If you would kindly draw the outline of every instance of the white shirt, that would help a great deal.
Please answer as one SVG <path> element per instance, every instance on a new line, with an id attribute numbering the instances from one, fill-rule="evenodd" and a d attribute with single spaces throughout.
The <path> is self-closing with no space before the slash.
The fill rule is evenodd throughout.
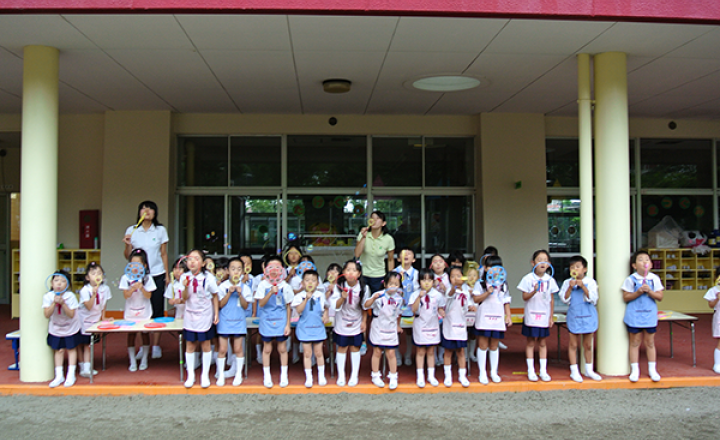
<path id="1" fill-rule="evenodd" d="M 293 290 L 291 286 L 284 281 L 277 283 L 278 293 L 282 292 L 283 298 L 283 304 L 288 304 L 292 303 L 295 295 Z M 273 287 L 272 283 L 271 283 L 266 280 L 262 280 L 257 287 L 254 295 L 254 299 L 259 300 L 263 298 L 267 295 L 267 290 Z"/>
<path id="2" fill-rule="evenodd" d="M 185 280 L 188 279 L 188 298 L 185 304 L 184 329 L 199 333 L 207 332 L 211 328 L 214 318 L 214 309 L 212 301 L 212 297 L 218 293 L 218 288 L 214 277 L 204 270 L 195 275 L 190 272 L 184 273 L 180 279 L 180 283 L 185 285 Z M 197 280 L 197 286 L 194 284 Z"/>
<path id="3" fill-rule="evenodd" d="M 76 310 L 75 315 L 71 318 L 67 316 L 62 308 L 58 311 L 58 306 L 54 301 L 56 294 L 53 290 L 43 295 L 43 300 L 42 307 L 44 309 L 52 305 L 53 307 L 53 313 L 49 319 L 48 334 L 58 337 L 65 337 L 75 335 L 81 328 L 81 324 L 77 313 L 78 303 L 75 295 L 72 291 L 67 291 L 63 294 L 63 298 L 69 309 Z"/>
<path id="4" fill-rule="evenodd" d="M 137 321 L 150 319 L 152 315 L 152 307 L 150 298 L 146 298 L 144 294 L 138 289 L 133 292 L 129 299 L 127 297 L 125 304 L 124 319 Z M 150 276 L 144 276 L 144 289 L 149 292 L 156 290 L 156 286 L 152 277 Z M 119 286 L 120 290 L 128 290 L 132 284 L 126 275 L 122 275 Z"/>
<path id="5" fill-rule="evenodd" d="M 587 299 L 583 293 L 584 301 L 592 304 L 596 306 L 598 299 L 598 287 L 596 282 L 593 278 L 586 277 L 582 279 L 583 283 L 588 290 L 588 295 Z M 572 279 L 568 279 L 563 282 L 559 292 L 559 297 L 562 302 L 566 304 L 570 304 L 572 295 L 567 295 L 567 299 L 564 297 L 565 293 L 569 288 L 569 284 Z"/>
<path id="6" fill-rule="evenodd" d="M 330 299 L 330 304 L 331 308 L 335 308 L 334 325 L 335 334 L 346 336 L 354 336 L 360 334 L 363 315 L 363 304 L 365 300 L 370 294 L 369 286 L 365 286 L 365 292 L 361 293 L 359 281 L 352 288 L 352 298 L 348 297 L 338 309 L 337 304 L 342 295 L 337 285 Z"/>
<path id="7" fill-rule="evenodd" d="M 105 307 L 108 301 L 112 296 L 110 288 L 105 284 L 101 284 L 98 288 L 98 293 L 96 299 L 92 304 L 91 308 L 87 309 L 84 304 L 92 298 L 92 294 L 93 288 L 89 284 L 85 284 L 79 293 L 81 306 L 80 304 L 78 308 L 79 317 L 81 322 L 82 330 L 84 335 L 88 335 L 85 331 L 100 320 L 102 316 L 102 311 Z"/>
<path id="8" fill-rule="evenodd" d="M 168 299 L 182 299 L 182 294 L 185 288 L 179 280 L 175 280 L 175 281 L 168 285 L 164 294 L 164 297 Z M 175 319 L 184 319 L 185 304 L 175 304 Z"/>
<path id="9" fill-rule="evenodd" d="M 328 308 L 329 304 L 326 300 L 325 293 L 320 291 L 318 287 L 312 294 L 313 300 L 319 300 L 322 309 Z M 292 308 L 295 308 L 300 305 L 307 295 L 307 292 L 303 290 L 294 296 L 291 305 Z"/>
<path id="10" fill-rule="evenodd" d="M 127 228 L 125 235 L 132 234 L 130 241 L 133 249 L 142 249 L 146 252 L 148 259 L 148 263 L 150 275 L 155 276 L 165 273 L 165 269 L 162 260 L 160 251 L 162 244 L 167 243 L 169 240 L 167 232 L 164 226 L 159 226 L 151 225 L 147 232 L 142 225 L 133 231 L 134 225 Z"/>

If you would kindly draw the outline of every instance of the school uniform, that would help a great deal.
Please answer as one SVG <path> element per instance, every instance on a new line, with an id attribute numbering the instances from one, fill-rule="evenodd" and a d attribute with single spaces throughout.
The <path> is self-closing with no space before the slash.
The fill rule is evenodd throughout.
<path id="1" fill-rule="evenodd" d="M 43 295 L 42 304 L 43 310 L 53 305 L 53 312 L 49 319 L 47 343 L 53 350 L 68 349 L 73 349 L 80 343 L 79 336 L 81 329 L 81 322 L 77 313 L 78 303 L 75 295 L 72 291 L 67 291 L 62 294 L 64 300 L 68 308 L 77 311 L 72 318 L 66 315 L 62 305 L 58 305 L 54 301 L 57 292 L 51 291 Z"/>
<path id="2" fill-rule="evenodd" d="M 393 271 L 402 274 L 402 294 L 405 305 L 401 314 L 406 317 L 412 317 L 413 315 L 410 305 L 411 305 L 410 299 L 416 291 L 420 288 L 418 278 L 418 270 L 411 266 L 407 271 L 403 270 L 402 266 L 397 266 Z"/>
<path id="3" fill-rule="evenodd" d="M 148 272 L 159 289 L 165 289 L 165 268 L 162 260 L 161 249 L 162 245 L 168 242 L 169 240 L 166 228 L 161 225 L 156 226 L 153 224 L 146 231 L 143 226 L 136 228 L 134 225 L 127 228 L 125 235 L 130 235 L 130 242 L 133 249 L 142 249 L 147 253 Z M 151 298 L 153 318 L 163 316 L 164 309 L 163 290 L 158 292 L 154 292 Z"/>
<path id="4" fill-rule="evenodd" d="M 183 334 L 186 340 L 190 342 L 201 342 L 212 339 L 216 337 L 216 330 L 213 324 L 214 319 L 213 296 L 218 293 L 218 288 L 214 277 L 208 272 L 202 271 L 195 275 L 190 272 L 183 274 L 180 279 L 180 283 L 185 286 L 187 280 L 188 297 L 185 303 L 184 326 L 184 330 Z"/>
<path id="5" fill-rule="evenodd" d="M 349 289 L 348 296 L 341 306 L 337 308 L 337 303 L 341 296 L 341 286 L 336 286 L 335 290 L 330 299 L 330 307 L 335 308 L 334 331 L 334 342 L 341 347 L 353 346 L 360 347 L 365 339 L 361 331 L 361 327 L 363 316 L 363 304 L 365 300 L 370 294 L 369 286 L 365 286 L 365 291 L 361 292 L 359 280 L 353 287 L 349 287 L 346 283 L 342 283 L 342 287 Z"/>
<path id="6" fill-rule="evenodd" d="M 412 330 L 413 342 L 417 347 L 428 347 L 440 344 L 441 338 L 438 310 L 446 306 L 445 296 L 441 294 L 432 287 L 428 292 L 424 293 L 420 290 L 416 290 L 410 298 L 409 305 L 412 306 L 420 295 L 422 296 L 418 310 L 414 315 Z"/>
<path id="7" fill-rule="evenodd" d="M 504 283 L 500 286 L 493 286 L 493 290 L 477 307 L 474 326 L 474 335 L 495 339 L 504 339 L 505 333 L 507 329 L 505 321 L 505 304 L 511 304 L 511 298 L 507 283 Z M 486 292 L 481 282 L 476 284 L 476 289 L 473 290 L 473 296 L 479 296 Z"/>
<path id="8" fill-rule="evenodd" d="M 150 319 L 153 315 L 153 310 L 150 298 L 146 298 L 140 289 L 134 291 L 130 297 L 126 299 L 125 303 L 124 316 L 124 320 L 140 321 Z M 146 275 L 141 281 L 145 290 L 151 292 L 156 291 L 156 285 L 152 277 Z M 126 275 L 122 275 L 119 285 L 119 288 L 124 291 L 129 289 L 134 282 L 130 281 Z"/>
<path id="9" fill-rule="evenodd" d="M 168 299 L 182 299 L 182 295 L 186 287 L 178 280 L 176 280 L 168 286 L 163 296 Z M 175 319 L 184 319 L 185 308 L 185 304 L 174 304 L 175 312 Z"/>
<path id="10" fill-rule="evenodd" d="M 714 311 L 712 323 L 712 330 L 714 338 L 720 338 L 720 301 L 714 306 Z M 715 300 L 720 292 L 720 288 L 717 286 L 712 287 L 714 288 L 709 289 L 703 298 L 708 301 L 712 301 Z"/>
<path id="11" fill-rule="evenodd" d="M 295 333 L 298 340 L 303 343 L 318 343 L 327 339 L 327 335 L 325 325 L 322 320 L 325 309 L 329 307 L 329 304 L 325 297 L 325 293 L 318 289 L 310 294 L 306 291 L 303 291 L 294 296 L 291 306 L 294 310 L 302 303 L 308 295 L 312 296 L 306 303 L 302 313 L 299 313 L 299 318 L 295 328 Z"/>
<path id="12" fill-rule="evenodd" d="M 562 285 L 559 293 L 559 297 L 562 302 L 569 305 L 566 319 L 569 332 L 573 334 L 588 334 L 596 332 L 598 328 L 598 316 L 596 306 L 598 299 L 598 288 L 595 280 L 585 276 L 581 281 L 588 290 L 588 298 L 586 298 L 583 289 L 579 287 L 573 287 L 567 299 L 565 297 L 568 290 L 571 279 L 565 280 Z"/>
<path id="13" fill-rule="evenodd" d="M 252 303 L 253 295 L 249 287 L 241 282 L 235 287 L 229 279 L 220 284 L 218 288 L 218 301 L 223 300 L 228 294 L 230 297 L 225 305 L 219 309 L 219 317 L 217 327 L 217 332 L 218 336 L 227 337 L 244 337 L 247 333 L 247 327 L 246 318 L 252 315 L 247 313 L 247 308 L 243 308 L 241 304 L 240 297 L 244 298 L 248 303 Z M 236 289 L 232 293 L 228 293 L 233 286 L 241 291 L 239 293 Z"/>
<path id="14" fill-rule="evenodd" d="M 446 294 L 450 291 L 451 285 L 449 280 L 449 276 L 446 272 L 439 275 L 433 273 L 434 283 L 434 288 L 442 294 Z"/>
<path id="15" fill-rule="evenodd" d="M 442 324 L 442 335 L 441 344 L 443 348 L 453 350 L 467 347 L 467 337 L 468 337 L 466 317 L 471 300 L 471 295 L 469 290 L 466 285 L 463 285 L 451 296 L 446 295 L 445 317 Z M 452 290 L 448 289 L 448 293 Z"/>
<path id="16" fill-rule="evenodd" d="M 393 349 L 399 346 L 398 330 L 398 317 L 402 314 L 403 300 L 401 294 L 397 291 L 391 293 L 386 290 L 381 290 L 379 296 L 373 303 L 371 307 L 366 308 L 363 303 L 363 308 L 367 310 L 371 309 L 374 317 L 372 321 L 369 336 L 370 341 L 373 346 L 384 349 Z"/>
<path id="17" fill-rule="evenodd" d="M 276 294 L 269 298 L 265 306 L 258 305 L 258 314 L 260 318 L 259 329 L 261 337 L 264 342 L 269 342 L 275 340 L 281 342 L 286 340 L 288 336 L 284 336 L 284 331 L 287 324 L 287 305 L 292 303 L 294 297 L 294 293 L 290 285 L 286 281 L 282 281 L 276 285 L 278 290 Z M 260 300 L 266 296 L 269 291 L 273 288 L 273 284 L 266 280 L 262 280 L 257 287 L 254 298 L 256 300 Z"/>
<path id="18" fill-rule="evenodd" d="M 624 321 L 630 333 L 638 333 L 642 331 L 649 333 L 656 333 L 658 319 L 656 301 L 645 292 L 638 297 L 626 304 L 626 309 L 624 317 Z M 664 289 L 662 282 L 658 276 L 653 273 L 649 273 L 645 279 L 636 272 L 629 276 L 623 283 L 622 290 L 628 292 L 635 292 L 646 283 L 650 287 L 652 291 L 660 291 Z"/>
<path id="19" fill-rule="evenodd" d="M 106 284 L 101 284 L 98 288 L 97 296 L 90 309 L 86 308 L 85 303 L 91 299 L 93 288 L 89 284 L 85 284 L 79 293 L 80 301 L 77 312 L 81 323 L 81 328 L 80 343 L 90 345 L 91 334 L 86 332 L 88 328 L 100 321 L 102 317 L 102 312 L 106 305 L 108 300 L 112 297 L 110 288 Z"/>
<path id="20" fill-rule="evenodd" d="M 524 311 L 524 318 L 521 334 L 527 337 L 543 338 L 550 336 L 549 323 L 553 313 L 551 308 L 553 295 L 559 291 L 556 281 L 549 274 L 545 273 L 542 277 L 538 277 L 533 271 L 523 277 L 517 287 L 521 292 L 532 292 L 537 284 L 538 290 L 534 296 L 525 302 Z"/>

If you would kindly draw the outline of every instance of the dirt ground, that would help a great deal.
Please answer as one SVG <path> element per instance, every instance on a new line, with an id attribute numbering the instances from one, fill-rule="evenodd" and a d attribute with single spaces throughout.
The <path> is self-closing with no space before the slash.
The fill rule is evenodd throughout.
<path id="1" fill-rule="evenodd" d="M 170 438 L 174 439 L 215 437 L 260 439 L 297 438 L 334 438 L 373 439 L 377 438 L 492 439 L 580 438 L 585 439 L 657 439 L 717 439 L 720 432 L 720 388 L 686 388 L 659 390 L 579 390 L 544 392 L 477 394 L 309 395 L 272 396 L 260 395 L 77 397 L 0 396 L 0 439 L 26 438 L 93 439 Z"/>

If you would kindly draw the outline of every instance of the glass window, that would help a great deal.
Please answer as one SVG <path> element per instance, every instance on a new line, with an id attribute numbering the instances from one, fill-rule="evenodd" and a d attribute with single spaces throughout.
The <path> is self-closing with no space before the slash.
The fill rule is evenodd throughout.
<path id="1" fill-rule="evenodd" d="M 464 186 L 474 186 L 474 138 L 435 138 L 425 138 L 425 187 Z"/>
<path id="2" fill-rule="evenodd" d="M 546 183 L 548 187 L 579 187 L 579 152 L 577 139 L 546 139 L 546 170 L 547 176 Z"/>
<path id="3" fill-rule="evenodd" d="M 413 250 L 416 255 L 416 260 L 420 261 L 421 243 L 421 200 L 420 196 L 403 196 L 399 197 L 395 196 L 391 197 L 376 196 L 373 200 L 373 211 L 382 211 L 385 215 L 389 232 L 395 240 L 396 254 L 399 249 L 406 246 Z"/>
<path id="4" fill-rule="evenodd" d="M 178 186 L 203 186 L 224 187 L 228 186 L 228 138 L 224 137 L 178 137 Z"/>
<path id="5" fill-rule="evenodd" d="M 180 241 L 179 248 L 183 253 L 193 249 L 200 249 L 212 254 L 225 254 L 227 239 L 224 230 L 224 196 L 181 196 L 180 201 L 180 235 Z"/>
<path id="6" fill-rule="evenodd" d="M 373 137 L 372 141 L 373 149 L 372 187 L 399 186 L 411 186 L 420 187 L 422 183 L 422 139 L 418 137 Z"/>
<path id="7" fill-rule="evenodd" d="M 276 247 L 278 230 L 277 213 L 282 210 L 282 202 L 275 197 L 260 197 L 232 196 L 230 200 L 230 219 L 231 243 L 228 247 L 228 254 L 235 255 L 242 251 L 254 254 L 263 254 L 274 251 Z"/>
<path id="8" fill-rule="evenodd" d="M 267 137 L 259 136 L 237 137 L 230 137 L 231 159 L 231 179 L 230 186 L 281 186 L 281 137 Z"/>
<path id="9" fill-rule="evenodd" d="M 548 235 L 549 251 L 552 253 L 576 253 L 580 251 L 580 199 L 576 198 L 562 198 L 549 196 L 547 205 L 548 221 Z"/>
<path id="10" fill-rule="evenodd" d="M 289 187 L 364 187 L 367 179 L 367 169 L 366 136 L 288 136 L 287 160 L 288 164 L 287 181 Z"/>
<path id="11" fill-rule="evenodd" d="M 426 253 L 430 254 L 439 253 L 448 253 L 455 250 L 459 250 L 466 254 L 473 251 L 471 230 L 472 222 L 472 196 L 426 196 L 425 211 L 426 223 Z"/>
<path id="12" fill-rule="evenodd" d="M 712 188 L 711 140 L 655 139 L 641 139 L 641 184 L 643 188 Z"/>
<path id="13" fill-rule="evenodd" d="M 671 216 L 680 226 L 685 231 L 699 230 L 707 233 L 713 230 L 712 196 L 696 195 L 642 195 L 642 247 L 648 246 L 648 232 L 654 227 L 666 216 Z"/>
<path id="14" fill-rule="evenodd" d="M 288 201 L 288 234 L 292 234 L 301 239 L 303 245 L 307 247 L 311 245 L 315 248 L 323 247 L 354 246 L 356 237 L 360 230 L 366 223 L 366 196 L 326 195 L 290 195 Z"/>

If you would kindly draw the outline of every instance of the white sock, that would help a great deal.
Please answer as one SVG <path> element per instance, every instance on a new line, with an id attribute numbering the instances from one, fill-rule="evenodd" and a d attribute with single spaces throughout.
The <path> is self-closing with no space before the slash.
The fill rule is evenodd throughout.
<path id="1" fill-rule="evenodd" d="M 487 354 L 488 350 L 486 348 L 485 350 L 478 348 L 477 351 L 477 362 L 479 370 L 479 375 L 482 376 L 487 373 L 486 372 Z"/>
<path id="2" fill-rule="evenodd" d="M 64 370 L 62 366 L 60 367 L 55 367 L 55 379 L 59 380 L 60 382 L 64 381 Z"/>
<path id="3" fill-rule="evenodd" d="M 345 369 L 347 353 L 337 353 L 336 357 L 336 361 L 338 374 L 338 378 L 344 380 L 345 376 Z"/>
<path id="4" fill-rule="evenodd" d="M 651 376 L 653 373 L 657 373 L 656 366 L 656 362 L 648 362 L 648 372 L 649 372 Z"/>
<path id="5" fill-rule="evenodd" d="M 206 388 L 210 385 L 209 376 L 209 372 L 211 364 L 212 364 L 213 352 L 202 352 L 202 364 L 201 387 Z"/>
<path id="6" fill-rule="evenodd" d="M 720 370 L 720 349 L 717 349 L 717 347 L 714 351 L 714 370 Z"/>
<path id="7" fill-rule="evenodd" d="M 358 378 L 360 366 L 361 356 L 359 352 L 352 352 L 350 353 L 351 361 L 351 378 L 355 378 L 356 379 Z"/>
<path id="8" fill-rule="evenodd" d="M 69 365 L 68 368 L 67 376 L 68 378 L 73 377 L 74 379 L 76 371 L 77 367 L 76 365 Z"/>
<path id="9" fill-rule="evenodd" d="M 148 358 L 150 354 L 150 347 L 149 345 L 145 345 L 141 348 L 143 348 L 143 355 L 141 361 L 141 365 L 143 365 L 147 366 L 148 362 Z"/>
<path id="10" fill-rule="evenodd" d="M 136 356 L 135 347 L 128 347 L 128 354 L 130 362 L 130 366 L 136 368 L 137 368 L 137 363 Z"/>
<path id="11" fill-rule="evenodd" d="M 491 370 L 491 374 L 493 375 L 497 375 L 498 368 L 499 362 L 499 349 L 495 349 L 497 350 L 489 350 L 489 357 Z"/>
<path id="12" fill-rule="evenodd" d="M 318 365 L 318 378 L 319 384 L 324 380 L 320 380 L 325 378 L 325 366 L 324 364 L 322 365 Z"/>
<path id="13" fill-rule="evenodd" d="M 528 372 L 530 372 L 534 373 L 535 371 L 534 362 L 534 358 L 528 358 L 526 360 Z"/>
<path id="14" fill-rule="evenodd" d="M 427 377 L 430 378 L 434 378 L 435 372 L 435 368 L 432 368 L 428 367 L 427 372 Z"/>
<path id="15" fill-rule="evenodd" d="M 281 378 L 287 378 L 288 368 L 288 366 L 286 365 L 282 366 L 281 367 Z"/>
<path id="16" fill-rule="evenodd" d="M 235 376 L 243 376 L 244 372 L 245 357 L 239 357 L 241 358 L 236 357 L 235 359 L 236 369 Z"/>
<path id="17" fill-rule="evenodd" d="M 547 374 L 547 359 L 540 358 L 539 360 L 540 370 L 540 374 Z"/>
<path id="18" fill-rule="evenodd" d="M 570 365 L 571 377 L 575 376 L 579 376 L 579 372 L 578 365 L 576 364 L 572 364 Z"/>
<path id="19" fill-rule="evenodd" d="M 185 353 L 186 366 L 187 370 L 187 380 L 184 386 L 190 388 L 195 381 L 195 353 Z"/>
<path id="20" fill-rule="evenodd" d="M 269 377 L 271 372 L 270 373 L 270 368 L 269 366 L 267 367 L 263 367 L 263 372 L 265 377 Z"/>
<path id="21" fill-rule="evenodd" d="M 307 387 L 311 387 L 313 383 L 312 373 L 312 369 L 304 369 L 305 375 L 305 386 Z"/>

